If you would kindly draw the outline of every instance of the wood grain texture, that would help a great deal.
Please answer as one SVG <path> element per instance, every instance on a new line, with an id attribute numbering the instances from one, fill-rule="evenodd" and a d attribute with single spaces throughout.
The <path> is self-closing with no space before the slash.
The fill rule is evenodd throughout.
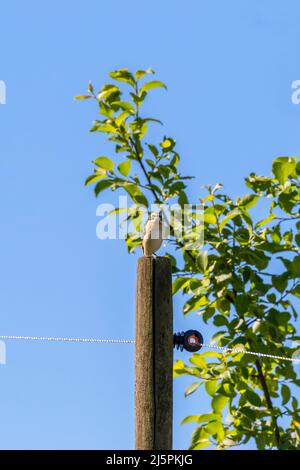
<path id="1" fill-rule="evenodd" d="M 172 446 L 172 429 L 173 385 L 172 373 L 173 363 L 173 321 L 171 264 L 169 258 L 159 257 L 155 258 L 149 257 L 143 257 L 138 260 L 137 274 L 135 342 L 135 449 L 140 450 L 170 450 Z"/>

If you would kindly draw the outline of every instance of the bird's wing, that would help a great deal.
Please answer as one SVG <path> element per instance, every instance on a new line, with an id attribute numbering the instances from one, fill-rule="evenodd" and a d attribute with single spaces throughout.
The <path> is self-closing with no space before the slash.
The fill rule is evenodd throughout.
<path id="1" fill-rule="evenodd" d="M 142 245 L 143 253 L 145 253 L 145 246 L 146 240 L 150 238 L 151 230 L 151 221 L 149 218 L 144 227 L 144 228 L 142 236 Z"/>
<path id="2" fill-rule="evenodd" d="M 151 233 L 152 223 L 151 219 L 149 219 L 146 223 L 144 227 L 143 236 L 144 239 L 145 237 L 145 236 L 150 234 Z"/>

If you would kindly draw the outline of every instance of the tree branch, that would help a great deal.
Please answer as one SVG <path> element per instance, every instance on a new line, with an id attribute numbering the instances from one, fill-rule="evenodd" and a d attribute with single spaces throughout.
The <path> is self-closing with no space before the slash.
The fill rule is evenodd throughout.
<path id="1" fill-rule="evenodd" d="M 272 412 L 274 411 L 273 405 L 269 391 L 265 376 L 264 375 L 260 361 L 258 358 L 255 362 L 255 363 L 258 373 L 261 384 L 269 411 Z M 281 441 L 280 433 L 277 421 L 277 418 L 272 414 L 272 420 L 275 432 L 275 438 L 276 444 L 279 450 Z"/>

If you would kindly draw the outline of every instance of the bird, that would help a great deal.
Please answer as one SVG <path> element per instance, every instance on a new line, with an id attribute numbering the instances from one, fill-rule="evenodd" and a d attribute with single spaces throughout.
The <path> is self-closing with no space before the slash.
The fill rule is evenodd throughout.
<path id="1" fill-rule="evenodd" d="M 163 240 L 162 227 L 163 229 L 162 218 L 162 213 L 160 212 L 158 213 L 152 213 L 150 218 L 147 222 L 145 226 L 143 240 L 142 245 L 144 256 L 148 257 L 155 256 L 156 251 L 161 247 Z"/>

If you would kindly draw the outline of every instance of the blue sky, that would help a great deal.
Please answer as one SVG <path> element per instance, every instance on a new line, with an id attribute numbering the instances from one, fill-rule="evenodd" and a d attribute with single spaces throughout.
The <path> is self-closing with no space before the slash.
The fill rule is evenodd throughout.
<path id="1" fill-rule="evenodd" d="M 107 71 L 121 67 L 138 68 L 153 67 L 159 78 L 168 84 L 168 94 L 158 89 L 153 93 L 147 109 L 164 121 L 166 134 L 175 136 L 182 156 L 182 172 L 195 175 L 190 192 L 195 196 L 202 184 L 222 182 L 233 197 L 244 192 L 243 176 L 252 171 L 268 175 L 272 159 L 279 155 L 299 155 L 300 106 L 291 103 L 291 83 L 300 78 L 298 55 L 300 4 L 295 0 L 271 0 L 157 1 L 63 1 L 41 2 L 30 0 L 23 2 L 13 0 L 1 4 L 0 42 L 1 46 L 0 77 L 7 85 L 7 105 L 0 105 L 0 179 L 1 195 L 0 334 L 90 337 L 133 338 L 136 254 L 129 256 L 122 241 L 99 241 L 95 234 L 97 201 L 83 183 L 91 168 L 90 161 L 107 151 L 100 136 L 87 132 L 97 110 L 89 103 L 74 102 L 72 97 L 85 91 L 88 80 L 99 86 L 105 82 Z M 7 342 L 7 365 L 0 367 L 0 449 L 133 449 L 133 346 Z M 174 386 L 174 448 L 187 448 L 192 426 L 179 426 L 185 415 L 201 412 L 208 404 L 199 392 L 185 400 L 182 392 L 191 379 L 176 379 Z M 195 315 L 184 319 L 181 310 L 182 300 L 177 298 L 174 307 L 175 330 L 199 327 L 207 337 L 209 332 Z"/>

